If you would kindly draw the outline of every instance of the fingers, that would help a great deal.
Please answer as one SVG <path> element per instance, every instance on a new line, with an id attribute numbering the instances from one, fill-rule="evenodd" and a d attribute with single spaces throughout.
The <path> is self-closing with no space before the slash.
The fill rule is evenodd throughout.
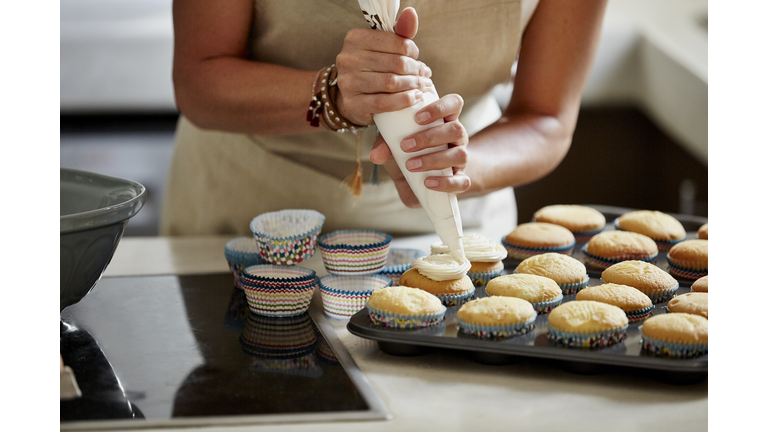
<path id="1" fill-rule="evenodd" d="M 388 161 L 392 156 L 392 154 L 388 146 L 382 136 L 378 133 L 377 137 L 372 146 L 372 150 L 369 156 L 371 162 L 378 165 L 382 165 Z"/>
<path id="2" fill-rule="evenodd" d="M 419 53 L 418 47 L 411 39 L 402 37 L 395 34 L 384 31 L 360 28 L 356 28 L 348 31 L 345 37 L 342 51 L 370 51 L 374 52 L 395 54 L 409 57 L 413 59 L 418 59 Z"/>
<path id="3" fill-rule="evenodd" d="M 424 183 L 427 188 L 432 190 L 449 193 L 461 193 L 467 191 L 471 185 L 471 179 L 462 171 L 460 170 L 455 172 L 453 176 L 445 177 L 428 177 Z"/>
<path id="4" fill-rule="evenodd" d="M 463 108 L 464 102 L 462 97 L 457 94 L 451 94 L 444 96 L 437 101 L 425 107 L 416 114 L 415 119 L 417 123 L 425 125 L 435 121 L 439 119 L 443 119 L 447 122 L 451 122 L 457 120 Z"/>
<path id="5" fill-rule="evenodd" d="M 395 33 L 400 36 L 405 38 L 412 39 L 414 38 L 418 30 L 418 17 L 414 7 L 407 7 L 402 12 L 394 27 Z"/>

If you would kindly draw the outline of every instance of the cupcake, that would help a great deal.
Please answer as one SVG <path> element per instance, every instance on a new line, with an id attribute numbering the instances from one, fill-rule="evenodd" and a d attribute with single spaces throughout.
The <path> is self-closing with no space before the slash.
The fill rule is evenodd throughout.
<path id="1" fill-rule="evenodd" d="M 641 327 L 642 347 L 645 351 L 653 355 L 678 358 L 689 358 L 708 353 L 708 320 L 700 316 L 686 313 L 669 313 L 654 316 L 645 321 Z"/>
<path id="2" fill-rule="evenodd" d="M 519 298 L 493 296 L 472 300 L 461 306 L 457 313 L 458 327 L 463 332 L 480 338 L 495 339 L 525 334 L 532 331 L 537 314 L 530 302 Z"/>
<path id="3" fill-rule="evenodd" d="M 686 313 L 701 316 L 708 319 L 708 293 L 694 292 L 684 294 L 680 295 L 670 300 L 667 306 L 667 311 L 674 313 Z"/>
<path id="4" fill-rule="evenodd" d="M 628 320 L 626 314 L 619 307 L 600 302 L 585 300 L 574 300 L 560 305 L 550 312 L 548 319 L 549 330 L 548 339 L 557 345 L 588 348 L 606 347 L 621 342 L 626 336 L 626 331 L 628 327 Z"/>
<path id="5" fill-rule="evenodd" d="M 549 278 L 555 281 L 561 289 L 563 295 L 574 294 L 587 285 L 589 280 L 585 266 L 578 260 L 569 256 L 556 253 L 548 253 L 534 256 L 533 256 L 522 261 L 514 272 L 518 274 L 528 274 L 541 276 Z"/>
<path id="6" fill-rule="evenodd" d="M 655 242 L 650 238 L 642 234 L 625 231 L 607 231 L 598 234 L 592 237 L 582 250 L 585 256 L 585 262 L 590 265 L 600 269 L 604 269 L 619 262 L 629 260 L 639 260 L 653 262 L 658 254 L 658 248 Z"/>
<path id="7" fill-rule="evenodd" d="M 405 272 L 400 278 L 400 285 L 421 289 L 438 297 L 445 306 L 454 306 L 462 304 L 472 298 L 475 291 L 475 287 L 471 280 L 466 274 L 471 265 L 468 260 L 459 263 L 451 254 L 438 254 L 419 258 L 413 261 L 412 268 Z"/>
<path id="8" fill-rule="evenodd" d="M 542 222 L 532 222 L 518 225 L 514 230 L 503 238 L 502 243 L 508 252 L 508 256 L 517 259 L 522 260 L 535 255 L 552 252 L 570 255 L 575 244 L 575 239 L 573 234 L 567 229 L 558 225 Z"/>
<path id="9" fill-rule="evenodd" d="M 380 326 L 405 329 L 406 328 L 418 328 L 434 326 L 443 321 L 446 308 L 437 297 L 423 290 L 400 285 L 382 288 L 372 292 L 366 306 L 370 318 L 373 323 Z"/>
<path id="10" fill-rule="evenodd" d="M 669 272 L 674 276 L 686 279 L 692 279 L 694 280 L 707 275 L 708 259 L 708 240 L 696 239 L 684 241 L 672 247 L 668 253 L 667 258 L 669 265 Z"/>
<path id="11" fill-rule="evenodd" d="M 700 239 L 708 240 L 708 223 L 706 223 L 700 227 L 697 231 L 697 238 Z"/>
<path id="12" fill-rule="evenodd" d="M 594 235 L 604 230 L 606 224 L 606 220 L 602 213 L 593 208 L 579 205 L 550 205 L 542 208 L 535 212 L 533 216 L 533 222 L 544 222 L 558 225 L 564 227 L 572 232 L 577 241 L 584 242 Z"/>
<path id="13" fill-rule="evenodd" d="M 686 236 L 686 231 L 682 224 L 675 218 L 667 214 L 657 211 L 641 210 L 625 213 L 614 220 L 614 225 L 617 229 L 642 234 L 649 237 L 655 241 L 659 250 L 668 250 L 674 245 L 684 240 Z"/>
<path id="14" fill-rule="evenodd" d="M 575 300 L 590 300 L 610 304 L 618 307 L 626 313 L 629 322 L 637 322 L 642 321 L 649 317 L 653 308 L 653 303 L 649 297 L 631 286 L 610 283 L 584 288 L 576 295 Z"/>
<path id="15" fill-rule="evenodd" d="M 463 244 L 465 256 L 470 262 L 471 266 L 467 274 L 475 286 L 483 286 L 490 280 L 500 275 L 504 269 L 503 259 L 507 258 L 507 250 L 501 243 L 495 242 L 479 234 L 471 234 L 463 235 Z M 439 242 L 431 245 L 431 254 L 447 254 L 451 252 L 448 246 Z"/>
<path id="16" fill-rule="evenodd" d="M 669 274 L 652 264 L 644 261 L 631 260 L 621 262 L 613 265 L 602 272 L 601 277 L 603 282 L 630 286 L 638 290 L 648 296 L 654 304 L 661 303 L 666 301 L 673 297 L 679 288 L 679 284 L 677 280 Z"/>
<path id="17" fill-rule="evenodd" d="M 704 276 L 694 281 L 691 286 L 691 290 L 694 292 L 699 292 L 708 293 L 708 276 Z"/>
<path id="18" fill-rule="evenodd" d="M 514 274 L 496 277 L 487 284 L 485 290 L 487 295 L 519 298 L 530 302 L 535 310 L 540 314 L 547 313 L 557 306 L 562 302 L 563 296 L 560 286 L 553 280 L 547 277 L 530 274 Z"/>

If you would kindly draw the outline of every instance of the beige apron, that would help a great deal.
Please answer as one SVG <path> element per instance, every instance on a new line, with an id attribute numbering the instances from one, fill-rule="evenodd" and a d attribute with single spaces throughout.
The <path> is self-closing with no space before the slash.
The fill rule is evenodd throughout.
<path id="1" fill-rule="evenodd" d="M 400 200 L 393 183 L 382 168 L 376 170 L 378 184 L 364 183 L 361 198 L 352 197 L 341 181 L 353 170 L 355 159 L 355 140 L 352 134 L 327 131 L 305 134 L 278 136 L 246 135 L 199 129 L 182 116 L 177 127 L 174 155 L 164 196 L 160 227 L 160 235 L 250 234 L 249 222 L 260 213 L 292 208 L 315 209 L 327 217 L 322 231 L 362 228 L 382 230 L 392 234 L 412 234 L 435 232 L 423 210 L 406 208 Z M 433 71 L 433 81 L 440 94 L 458 93 L 465 99 L 465 105 L 460 119 L 470 136 L 498 119 L 502 113 L 492 93 L 494 85 L 508 82 L 519 47 L 521 32 L 535 8 L 535 2 L 496 0 L 460 1 L 456 0 L 404 1 L 400 7 L 414 6 L 419 14 L 419 31 L 414 40 L 420 48 L 420 57 Z M 255 6 L 250 58 L 305 70 L 317 70 L 334 62 L 348 30 L 355 27 L 367 27 L 356 0 L 257 0 Z M 509 231 L 517 224 L 513 192 L 509 188 L 480 198 L 459 200 L 464 229 L 479 227 L 490 214 L 498 219 L 500 212 L 509 220 Z M 361 151 L 366 181 L 371 178 L 373 166 L 367 158 L 377 131 L 372 126 L 363 133 Z"/>

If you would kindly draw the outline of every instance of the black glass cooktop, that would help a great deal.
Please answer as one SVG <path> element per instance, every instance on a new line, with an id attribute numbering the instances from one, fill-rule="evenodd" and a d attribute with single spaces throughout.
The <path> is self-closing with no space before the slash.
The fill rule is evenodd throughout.
<path id="1" fill-rule="evenodd" d="M 388 415 L 326 320 L 316 298 L 308 313 L 295 317 L 277 318 L 255 315 L 249 311 L 243 291 L 234 288 L 231 274 L 105 278 L 79 303 L 61 312 L 60 347 L 64 363 L 72 368 L 83 396 L 77 399 L 60 402 L 61 429 L 234 424 L 317 421 L 385 419 Z"/>

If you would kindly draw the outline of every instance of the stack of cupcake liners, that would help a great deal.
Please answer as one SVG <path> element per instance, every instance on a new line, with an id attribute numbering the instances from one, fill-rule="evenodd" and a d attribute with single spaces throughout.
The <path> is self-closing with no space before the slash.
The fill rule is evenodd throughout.
<path id="1" fill-rule="evenodd" d="M 369 230 L 339 230 L 321 236 L 318 243 L 326 270 L 332 274 L 366 274 L 379 272 L 384 266 L 387 260 L 392 236 L 381 231 Z"/>
<path id="2" fill-rule="evenodd" d="M 254 237 L 239 237 L 228 241 L 225 245 L 225 257 L 228 263 L 229 269 L 233 276 L 235 286 L 242 289 L 239 285 L 240 275 L 243 269 L 250 266 L 264 263 L 265 262 L 260 253 L 258 245 Z"/>
<path id="3" fill-rule="evenodd" d="M 379 274 L 361 275 L 331 275 L 322 276 L 319 280 L 320 292 L 324 310 L 329 317 L 340 319 L 347 319 L 364 308 L 372 291 L 393 285 L 391 279 Z"/>
<path id="4" fill-rule="evenodd" d="M 317 284 L 317 278 L 314 270 L 296 266 L 289 267 L 265 264 L 248 267 L 242 271 L 240 283 L 245 292 L 249 307 L 255 314 L 280 317 L 299 315 L 307 311 Z"/>
<path id="5" fill-rule="evenodd" d="M 260 254 L 265 261 L 275 265 L 295 265 L 309 258 L 313 255 L 317 242 L 318 237 L 325 219 L 325 215 L 313 210 L 298 210 L 291 209 L 261 214 L 251 221 L 250 228 L 259 247 Z"/>

